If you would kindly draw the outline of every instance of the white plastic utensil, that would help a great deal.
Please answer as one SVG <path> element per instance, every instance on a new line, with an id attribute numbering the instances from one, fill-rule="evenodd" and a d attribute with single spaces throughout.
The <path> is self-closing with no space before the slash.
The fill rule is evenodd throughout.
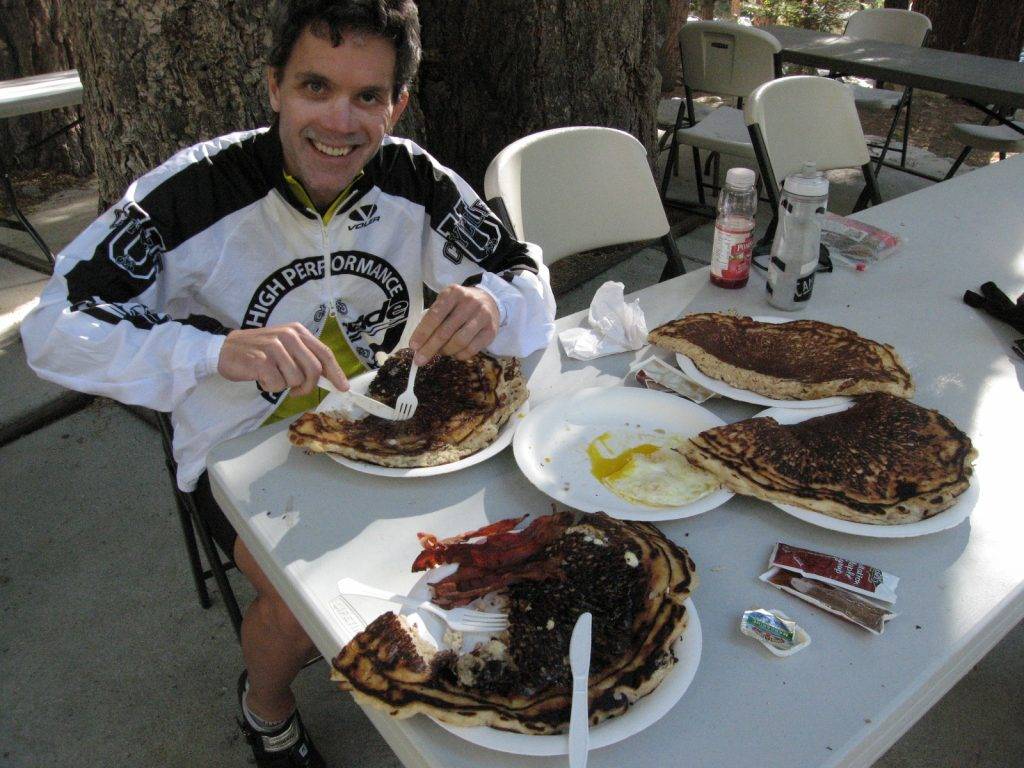
<path id="1" fill-rule="evenodd" d="M 318 386 L 329 391 L 337 393 L 344 397 L 348 398 L 361 409 L 373 415 L 390 420 L 401 420 L 394 409 L 370 397 L 349 390 L 344 392 L 337 389 L 326 377 L 319 377 Z"/>
<path id="2" fill-rule="evenodd" d="M 418 369 L 418 365 L 412 360 L 410 367 L 407 386 L 403 393 L 397 399 L 395 409 L 400 420 L 405 420 L 411 418 L 414 414 L 418 406 L 418 399 L 414 391 L 414 384 Z"/>
<path id="3" fill-rule="evenodd" d="M 587 764 L 589 745 L 589 722 L 588 689 L 592 636 L 592 614 L 588 612 L 580 615 L 576 623 L 571 636 L 569 653 L 570 665 L 573 680 L 568 755 L 570 768 L 585 768 Z"/>
<path id="4" fill-rule="evenodd" d="M 429 601 L 423 601 L 373 587 L 350 578 L 344 578 L 338 581 L 338 588 L 342 595 L 370 597 L 400 603 L 412 609 L 428 611 L 442 619 L 451 629 L 470 632 L 500 632 L 508 627 L 508 614 L 477 611 L 463 607 L 445 610 Z"/>

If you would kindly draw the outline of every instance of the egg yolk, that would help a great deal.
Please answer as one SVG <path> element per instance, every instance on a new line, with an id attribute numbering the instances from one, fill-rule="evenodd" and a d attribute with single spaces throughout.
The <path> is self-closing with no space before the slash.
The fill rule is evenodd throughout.
<path id="1" fill-rule="evenodd" d="M 588 445 L 587 450 L 591 465 L 591 472 L 594 477 L 600 480 L 622 469 L 630 460 L 634 454 L 652 454 L 659 450 L 659 446 L 648 443 L 641 444 L 630 448 L 614 456 L 606 456 L 601 449 L 603 445 L 608 453 L 607 441 L 612 436 L 607 432 L 598 436 Z"/>

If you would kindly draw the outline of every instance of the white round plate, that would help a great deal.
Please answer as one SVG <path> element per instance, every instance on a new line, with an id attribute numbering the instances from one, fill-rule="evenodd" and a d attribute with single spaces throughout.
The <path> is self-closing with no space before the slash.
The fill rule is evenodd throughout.
<path id="1" fill-rule="evenodd" d="M 537 488 L 558 501 L 579 510 L 589 512 L 603 511 L 616 518 L 627 520 L 660 521 L 690 517 L 715 508 L 733 496 L 732 491 L 722 488 L 687 505 L 669 508 L 633 504 L 611 492 L 592 473 L 586 447 L 603 432 L 613 432 L 617 437 L 632 432 L 651 440 L 662 434 L 689 437 L 711 428 L 724 425 L 723 421 L 703 407 L 672 394 L 631 387 L 599 387 L 581 390 L 570 395 L 549 400 L 531 412 L 519 425 L 513 444 L 516 461 L 524 474 Z"/>
<path id="2" fill-rule="evenodd" d="M 840 396 L 821 398 L 814 400 L 776 400 L 750 391 L 737 388 L 717 379 L 712 378 L 700 371 L 690 358 L 680 353 L 676 353 L 676 361 L 683 373 L 705 388 L 717 394 L 731 399 L 769 407 L 804 408 L 818 408 L 849 403 L 852 398 Z M 797 318 L 784 318 L 773 316 L 755 316 L 751 319 L 760 322 L 778 324 L 788 322 Z"/>
<path id="3" fill-rule="evenodd" d="M 426 467 L 399 468 L 382 466 L 352 459 L 332 453 L 326 454 L 334 461 L 353 470 L 373 475 L 398 478 L 410 478 L 431 476 L 449 473 L 480 463 L 497 454 L 511 443 L 516 430 L 530 410 L 528 399 L 510 417 L 500 430 L 495 440 L 476 453 L 451 463 Z M 351 390 L 364 395 L 377 372 L 372 371 L 350 379 Z M 343 396 L 336 393 L 331 393 L 315 408 L 316 412 L 339 410 L 339 402 Z"/>
<path id="4" fill-rule="evenodd" d="M 680 700 L 694 678 L 700 660 L 702 647 L 702 634 L 700 621 L 692 599 L 688 599 L 684 604 L 688 613 L 688 624 L 685 631 L 672 647 L 677 662 L 654 691 L 636 702 L 622 715 L 608 719 L 590 729 L 590 749 L 596 749 L 613 744 L 639 732 L 659 720 Z M 465 727 L 450 725 L 435 719 L 436 723 L 447 731 L 476 745 L 498 751 L 531 756 L 545 756 L 564 755 L 568 753 L 568 735 L 532 735 L 513 733 L 489 727 Z M 439 648 L 446 628 L 438 618 L 427 612 L 410 615 L 410 621 L 423 636 Z M 410 598 L 429 599 L 428 584 L 442 578 L 455 571 L 455 566 L 448 565 L 432 570 L 410 590 Z M 474 644 L 487 639 L 485 635 L 465 634 L 464 648 L 472 648 Z"/>
<path id="5" fill-rule="evenodd" d="M 803 521 L 826 529 L 858 536 L 881 538 L 901 538 L 925 535 L 955 527 L 967 519 L 977 502 L 979 493 L 977 477 L 974 476 L 967 490 L 961 495 L 953 506 L 929 518 L 917 522 L 895 525 L 875 525 L 844 520 L 789 504 L 771 502 L 774 506 Z M 813 417 L 843 411 L 852 404 L 847 403 L 813 411 L 788 408 L 771 408 L 761 412 L 757 416 L 772 417 L 780 424 L 794 424 Z"/>

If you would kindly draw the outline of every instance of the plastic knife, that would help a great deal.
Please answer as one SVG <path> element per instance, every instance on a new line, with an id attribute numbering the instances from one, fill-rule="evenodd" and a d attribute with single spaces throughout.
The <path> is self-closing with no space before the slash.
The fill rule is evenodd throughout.
<path id="1" fill-rule="evenodd" d="M 318 386 L 331 392 L 335 392 L 347 398 L 360 408 L 370 414 L 383 418 L 395 421 L 400 420 L 395 409 L 365 395 L 359 394 L 350 390 L 343 392 L 339 390 L 325 377 L 319 377 Z"/>
<path id="2" fill-rule="evenodd" d="M 588 759 L 589 741 L 588 683 L 591 653 L 592 633 L 592 615 L 588 612 L 580 615 L 573 630 L 570 641 L 569 656 L 573 682 L 568 752 L 570 768 L 585 768 Z"/>

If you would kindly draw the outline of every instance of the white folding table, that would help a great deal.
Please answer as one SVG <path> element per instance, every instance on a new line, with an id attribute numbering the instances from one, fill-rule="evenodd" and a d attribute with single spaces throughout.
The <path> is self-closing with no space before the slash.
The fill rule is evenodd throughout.
<path id="1" fill-rule="evenodd" d="M 953 529 L 913 539 L 878 539 L 842 534 L 804 523 L 761 501 L 738 497 L 703 515 L 658 526 L 693 555 L 701 581 L 693 597 L 703 629 L 702 657 L 693 683 L 674 709 L 644 731 L 589 755 L 592 767 L 673 766 L 869 766 L 1024 616 L 1020 458 L 1024 403 L 1024 365 L 1010 352 L 1013 330 L 961 303 L 962 292 L 991 279 L 1013 296 L 1024 289 L 1024 159 L 1014 158 L 864 211 L 856 217 L 904 237 L 903 251 L 861 273 L 839 265 L 833 274 L 820 275 L 804 316 L 832 322 L 894 345 L 916 379 L 916 403 L 941 410 L 970 435 L 979 452 L 975 480 L 980 495 L 969 519 Z M 369 619 L 385 605 L 341 601 L 335 583 L 344 575 L 403 591 L 418 578 L 408 568 L 418 549 L 417 530 L 448 535 L 524 512 L 543 514 L 551 503 L 520 474 L 510 450 L 459 473 L 406 481 L 369 476 L 289 446 L 283 423 L 228 441 L 211 452 L 209 468 L 213 491 L 252 553 L 328 659 L 360 628 L 353 605 Z M 897 616 L 878 638 L 757 581 L 777 540 L 844 555 L 900 576 Z M 370 711 L 370 718 L 406 766 L 493 768 L 500 766 L 565 766 L 565 757 L 524 758 L 469 745 L 423 716 L 401 721 Z M 730 291 L 711 286 L 705 269 L 638 292 L 650 328 L 689 311 L 722 310 L 772 315 L 764 299 L 763 277 L 755 276 L 745 289 Z M 529 359 L 531 398 L 537 404 L 587 386 L 618 386 L 637 353 L 625 353 L 588 362 L 568 361 L 554 345 Z M 775 659 L 737 630 L 741 612 L 757 606 L 780 608 L 796 618 L 813 638 L 811 646 L 790 658 Z M 715 398 L 706 405 L 728 422 L 753 415 L 757 407 Z M 559 330 L 581 324 L 585 312 L 560 319 Z"/>
<path id="2" fill-rule="evenodd" d="M 83 88 L 78 72 L 74 70 L 64 71 L 4 81 L 0 81 L 0 118 L 8 118 L 79 105 L 82 101 Z M 52 251 L 18 206 L 5 161 L 0 156 L 0 180 L 16 220 L 0 220 L 1 225 L 27 232 L 47 259 L 49 264 L 42 266 L 42 271 L 51 272 L 54 259 Z M 68 130 L 82 121 L 77 119 L 24 149 L 29 150 Z"/>

